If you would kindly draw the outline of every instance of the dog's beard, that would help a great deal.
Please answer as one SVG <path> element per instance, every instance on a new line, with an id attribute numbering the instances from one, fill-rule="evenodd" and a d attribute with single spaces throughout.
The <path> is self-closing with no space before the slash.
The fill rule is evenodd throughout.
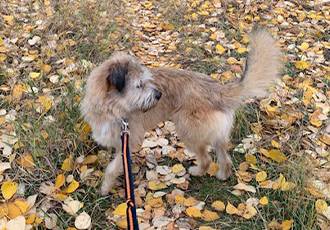
<path id="1" fill-rule="evenodd" d="M 158 102 L 158 100 L 150 98 L 147 98 L 147 99 L 143 104 L 142 108 L 141 108 L 143 112 L 144 113 L 150 110 L 156 106 Z"/>

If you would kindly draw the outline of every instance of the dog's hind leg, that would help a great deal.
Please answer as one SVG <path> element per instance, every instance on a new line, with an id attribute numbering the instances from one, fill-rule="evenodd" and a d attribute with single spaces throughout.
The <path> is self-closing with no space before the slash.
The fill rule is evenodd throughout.
<path id="1" fill-rule="evenodd" d="M 227 153 L 227 149 L 228 143 L 224 141 L 220 141 L 215 144 L 215 149 L 217 157 L 218 163 L 220 164 L 220 168 L 218 172 L 216 173 L 216 177 L 221 180 L 227 180 L 231 174 L 232 162 L 228 154 Z"/>
<path id="2" fill-rule="evenodd" d="M 115 158 L 110 162 L 106 168 L 104 178 L 104 180 L 101 187 L 101 194 L 103 195 L 107 195 L 112 188 L 115 182 L 117 177 L 121 174 L 122 174 L 123 170 L 122 160 L 122 156 L 121 152 L 117 153 L 116 152 Z"/>
<path id="3" fill-rule="evenodd" d="M 211 157 L 210 156 L 206 150 L 206 146 L 203 146 L 199 147 L 188 147 L 188 150 L 192 152 L 196 153 L 196 156 L 198 164 L 197 166 L 193 166 L 189 168 L 189 173 L 194 176 L 201 176 L 205 175 L 206 171 L 207 171 L 209 166 L 212 161 Z"/>

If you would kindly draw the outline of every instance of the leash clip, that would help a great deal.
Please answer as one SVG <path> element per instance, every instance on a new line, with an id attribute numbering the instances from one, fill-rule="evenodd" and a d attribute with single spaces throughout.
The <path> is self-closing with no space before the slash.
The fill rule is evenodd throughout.
<path id="1" fill-rule="evenodd" d="M 129 135 L 130 135 L 129 126 L 129 124 L 127 120 L 123 118 L 121 120 L 121 135 L 125 134 L 125 133 Z"/>

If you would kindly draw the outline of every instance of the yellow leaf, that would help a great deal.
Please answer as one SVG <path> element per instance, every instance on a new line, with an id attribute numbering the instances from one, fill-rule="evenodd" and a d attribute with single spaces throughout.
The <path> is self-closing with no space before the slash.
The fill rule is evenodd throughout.
<path id="1" fill-rule="evenodd" d="M 243 215 L 243 216 L 245 219 L 249 219 L 253 217 L 255 214 L 256 216 L 257 211 L 256 210 L 253 206 L 249 205 L 248 206 L 247 204 L 246 209 Z"/>
<path id="2" fill-rule="evenodd" d="M 97 159 L 97 156 L 95 155 L 89 155 L 83 160 L 82 164 L 90 164 L 94 163 Z"/>
<path id="3" fill-rule="evenodd" d="M 231 57 L 226 60 L 229 64 L 233 64 L 237 63 L 237 60 L 233 57 Z"/>
<path id="4" fill-rule="evenodd" d="M 20 99 L 22 97 L 23 91 L 23 87 L 20 85 L 15 85 L 13 89 L 12 96 L 16 99 Z"/>
<path id="5" fill-rule="evenodd" d="M 175 199 L 175 203 L 177 204 L 180 203 L 184 203 L 185 198 L 184 197 L 177 194 L 175 194 L 174 199 Z"/>
<path id="6" fill-rule="evenodd" d="M 65 171 L 69 172 L 73 170 L 73 164 L 72 155 L 70 155 L 70 157 L 65 159 L 62 165 L 61 169 Z"/>
<path id="7" fill-rule="evenodd" d="M 191 17 L 193 20 L 197 20 L 198 19 L 198 15 L 195 13 L 194 12 L 191 16 Z"/>
<path id="8" fill-rule="evenodd" d="M 1 187 L 1 190 L 3 197 L 7 200 L 11 198 L 16 192 L 18 187 L 18 184 L 16 182 L 9 181 L 5 182 Z"/>
<path id="9" fill-rule="evenodd" d="M 291 225 L 295 222 L 294 221 L 292 218 L 291 220 L 287 220 L 282 222 L 281 227 L 282 225 L 283 230 L 288 230 L 293 226 Z"/>
<path id="10" fill-rule="evenodd" d="M 308 63 L 304 61 L 300 60 L 302 61 L 295 62 L 297 63 L 295 65 L 297 69 L 303 70 L 307 68 L 308 67 Z"/>
<path id="11" fill-rule="evenodd" d="M 287 191 L 291 190 L 296 187 L 296 184 L 291 182 L 284 182 L 281 187 L 281 191 Z"/>
<path id="12" fill-rule="evenodd" d="M 209 226 L 200 226 L 198 230 L 217 230 Z"/>
<path id="13" fill-rule="evenodd" d="M 33 224 L 35 220 L 35 213 L 33 213 L 29 215 L 26 220 L 26 224 Z"/>
<path id="14" fill-rule="evenodd" d="M 51 67 L 50 65 L 44 65 L 43 67 L 43 71 L 47 72 L 46 73 L 50 72 L 52 68 Z"/>
<path id="15" fill-rule="evenodd" d="M 54 196 L 56 199 L 64 201 L 64 200 L 68 198 L 68 196 L 62 193 L 56 193 Z"/>
<path id="16" fill-rule="evenodd" d="M 207 173 L 211 176 L 215 176 L 218 171 L 220 167 L 221 166 L 217 163 L 213 162 L 209 165 L 209 169 L 208 167 Z"/>
<path id="17" fill-rule="evenodd" d="M 128 229 L 127 220 L 126 218 L 120 218 L 116 221 L 116 225 L 117 225 L 119 229 Z"/>
<path id="18" fill-rule="evenodd" d="M 255 156 L 250 154 L 246 154 L 246 161 L 252 164 L 256 164 L 256 157 Z"/>
<path id="19" fill-rule="evenodd" d="M 302 51 L 303 50 L 307 50 L 309 48 L 309 44 L 305 42 L 303 42 L 300 47 Z"/>
<path id="20" fill-rule="evenodd" d="M 1 203 L 0 206 L 0 219 L 4 217 L 5 216 L 7 216 L 9 212 L 7 204 L 3 203 Z"/>
<path id="21" fill-rule="evenodd" d="M 22 215 L 21 211 L 17 205 L 13 203 L 9 203 L 7 207 L 8 207 L 8 215 L 10 219 L 13 219 L 20 215 Z"/>
<path id="22" fill-rule="evenodd" d="M 25 167 L 30 168 L 34 168 L 35 164 L 34 166 L 34 160 L 32 155 L 26 152 L 25 151 L 22 155 L 17 158 L 17 163 Z"/>
<path id="23" fill-rule="evenodd" d="M 172 172 L 175 174 L 177 174 L 183 171 L 184 168 L 182 164 L 175 164 L 172 168 Z"/>
<path id="24" fill-rule="evenodd" d="M 223 54 L 226 50 L 222 45 L 218 44 L 216 46 L 216 50 L 221 54 Z"/>
<path id="25" fill-rule="evenodd" d="M 320 141 L 330 146 L 330 137 L 325 135 L 323 135 L 320 139 Z"/>
<path id="26" fill-rule="evenodd" d="M 55 188 L 59 189 L 65 182 L 65 176 L 62 174 L 61 174 L 57 176 L 56 179 L 55 184 Z"/>
<path id="27" fill-rule="evenodd" d="M 78 230 L 74 227 L 69 227 L 65 230 Z"/>
<path id="28" fill-rule="evenodd" d="M 217 38 L 217 34 L 215 33 L 214 33 L 208 37 L 211 39 L 214 40 Z"/>
<path id="29" fill-rule="evenodd" d="M 327 211 L 328 207 L 327 202 L 322 199 L 318 199 L 315 203 L 316 212 L 320 214 L 324 213 L 323 212 Z"/>
<path id="30" fill-rule="evenodd" d="M 42 113 L 44 113 L 48 111 L 51 107 L 52 105 L 52 101 L 50 97 L 46 96 L 39 96 L 39 100 L 41 104 L 42 108 Z"/>
<path id="31" fill-rule="evenodd" d="M 186 209 L 186 212 L 188 216 L 193 217 L 201 217 L 202 215 L 199 209 L 195 207 L 190 207 Z"/>
<path id="32" fill-rule="evenodd" d="M 226 212 L 231 215 L 236 214 L 238 213 L 238 209 L 229 202 L 228 203 L 226 208 Z"/>
<path id="33" fill-rule="evenodd" d="M 40 75 L 40 73 L 35 72 L 31 72 L 30 74 L 30 78 L 34 79 L 39 77 Z"/>
<path id="34" fill-rule="evenodd" d="M 269 157 L 270 157 L 269 154 L 268 150 L 264 149 L 260 149 L 259 152 L 260 150 L 260 154 L 261 152 L 264 156 Z"/>
<path id="35" fill-rule="evenodd" d="M 270 150 L 269 153 L 269 157 L 275 161 L 279 163 L 280 163 L 284 162 L 287 158 L 283 153 L 277 150 L 273 149 L 274 150 Z"/>
<path id="36" fill-rule="evenodd" d="M 247 34 L 244 34 L 242 39 L 241 42 L 246 43 L 250 42 L 249 41 Z"/>
<path id="37" fill-rule="evenodd" d="M 247 51 L 247 48 L 243 47 L 239 47 L 237 51 L 239 53 L 243 53 Z"/>
<path id="38" fill-rule="evenodd" d="M 23 214 L 25 214 L 30 205 L 30 204 L 24 202 L 19 200 L 15 200 L 17 201 L 13 202 L 17 205 L 22 213 Z"/>
<path id="39" fill-rule="evenodd" d="M 256 174 L 256 180 L 259 182 L 264 181 L 267 177 L 267 173 L 264 171 L 262 171 Z"/>
<path id="40" fill-rule="evenodd" d="M 2 62 L 6 60 L 6 54 L 1 53 L 0 56 L 0 61 L 2 61 Z"/>
<path id="41" fill-rule="evenodd" d="M 4 20 L 5 21 L 9 24 L 10 24 L 14 23 L 12 22 L 13 18 L 13 16 L 2 15 L 2 16 Z"/>
<path id="42" fill-rule="evenodd" d="M 268 198 L 265 196 L 263 197 L 259 200 L 259 203 L 263 205 L 267 205 L 268 203 Z"/>
<path id="43" fill-rule="evenodd" d="M 1 47 L 4 43 L 3 39 L 0 37 L 0 45 Z"/>
<path id="44" fill-rule="evenodd" d="M 162 182 L 154 181 L 150 181 L 148 184 L 149 189 L 154 190 L 159 190 L 167 188 L 167 185 Z"/>
<path id="45" fill-rule="evenodd" d="M 116 215 L 122 216 L 126 216 L 127 206 L 127 204 L 126 203 L 122 203 L 121 205 L 120 203 L 112 213 Z"/>
<path id="46" fill-rule="evenodd" d="M 323 122 L 317 117 L 311 117 L 310 121 L 313 126 L 318 127 L 322 126 Z"/>
<path id="47" fill-rule="evenodd" d="M 184 205 L 188 207 L 197 205 L 199 202 L 199 201 L 192 197 L 190 197 L 184 200 Z"/>
<path id="48" fill-rule="evenodd" d="M 146 203 L 152 207 L 157 208 L 161 207 L 163 204 L 163 202 L 161 197 L 155 198 L 154 199 L 151 195 L 151 197 L 146 199 Z"/>
<path id="49" fill-rule="evenodd" d="M 220 211 L 224 211 L 225 209 L 225 204 L 221 201 L 216 201 L 212 203 L 211 208 L 212 206 L 215 210 Z"/>
<path id="50" fill-rule="evenodd" d="M 68 193 L 73 193 L 79 186 L 79 182 L 77 182 L 77 181 L 73 179 L 73 180 L 68 187 L 66 191 Z"/>
<path id="51" fill-rule="evenodd" d="M 272 139 L 271 144 L 272 146 L 276 148 L 279 148 L 279 143 L 277 141 L 273 140 Z"/>
<path id="52" fill-rule="evenodd" d="M 219 219 L 219 215 L 215 212 L 210 211 L 206 209 L 205 210 L 202 215 L 201 218 L 205 221 L 215 221 L 215 220 Z"/>

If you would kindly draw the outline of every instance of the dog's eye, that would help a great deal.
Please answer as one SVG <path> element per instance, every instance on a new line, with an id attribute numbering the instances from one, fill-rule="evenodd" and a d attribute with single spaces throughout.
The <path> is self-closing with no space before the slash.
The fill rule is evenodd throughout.
<path id="1" fill-rule="evenodd" d="M 137 86 L 138 89 L 142 87 L 142 82 L 139 82 L 139 84 Z"/>

